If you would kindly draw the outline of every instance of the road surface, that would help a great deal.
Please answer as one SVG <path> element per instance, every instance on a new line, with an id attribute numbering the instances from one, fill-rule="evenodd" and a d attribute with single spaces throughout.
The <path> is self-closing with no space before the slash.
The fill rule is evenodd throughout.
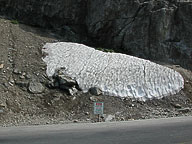
<path id="1" fill-rule="evenodd" d="M 7 128 L 0 127 L 0 144 L 192 144 L 192 117 L 182 117 L 178 118 L 161 119 L 151 120 L 146 120 L 123 122 L 100 123 L 86 124 L 68 124 L 60 125 L 38 126 L 9 127 Z"/>

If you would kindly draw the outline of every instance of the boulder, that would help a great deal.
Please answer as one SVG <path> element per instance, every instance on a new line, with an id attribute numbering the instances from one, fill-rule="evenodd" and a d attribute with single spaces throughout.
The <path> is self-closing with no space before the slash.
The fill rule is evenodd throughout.
<path id="1" fill-rule="evenodd" d="M 102 94 L 101 88 L 100 90 L 98 87 L 93 87 L 89 89 L 89 91 L 92 95 L 96 95 L 97 96 Z"/>
<path id="2" fill-rule="evenodd" d="M 72 86 L 77 85 L 76 81 L 70 77 L 69 77 L 65 75 L 58 75 L 57 78 L 60 86 L 65 85 L 63 86 L 74 87 Z"/>
<path id="3" fill-rule="evenodd" d="M 38 82 L 33 81 L 29 83 L 29 85 L 28 89 L 31 93 L 35 94 L 39 94 L 44 92 L 45 89 L 43 85 L 42 84 Z"/>

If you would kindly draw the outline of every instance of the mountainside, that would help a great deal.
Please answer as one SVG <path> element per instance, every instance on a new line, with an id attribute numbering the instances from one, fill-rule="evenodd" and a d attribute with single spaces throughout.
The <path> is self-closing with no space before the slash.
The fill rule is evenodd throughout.
<path id="1" fill-rule="evenodd" d="M 58 0 L 54 1 L 48 0 L 0 0 L 0 14 L 5 15 L 13 19 L 17 19 L 27 24 L 38 26 L 45 28 L 52 28 L 58 31 L 64 36 L 71 37 L 70 41 L 88 44 L 98 47 L 112 48 L 118 51 L 143 58 L 153 60 L 163 61 L 182 65 L 187 68 L 192 68 L 192 44 L 191 40 L 192 34 L 192 7 L 191 3 L 182 3 L 175 0 L 112 0 Z"/>
<path id="2" fill-rule="evenodd" d="M 192 35 L 192 8 L 191 3 L 178 3 L 173 0 L 161 1 L 163 0 L 132 0 L 128 1 L 124 0 L 25 0 L 0 0 L 0 126 L 62 123 L 71 122 L 93 122 L 97 121 L 97 115 L 93 115 L 93 102 L 98 101 L 104 102 L 104 115 L 101 117 L 102 121 L 120 121 L 136 119 L 143 119 L 169 117 L 188 115 L 192 115 L 192 72 L 189 70 L 192 69 L 192 43 L 191 39 Z M 152 99 L 144 101 L 140 101 L 134 98 L 109 97 L 104 95 L 97 89 L 84 93 L 80 90 L 76 82 L 65 76 L 58 70 L 57 76 L 49 77 L 46 73 L 47 66 L 42 59 L 47 55 L 41 51 L 46 43 L 61 42 L 70 42 L 82 43 L 100 49 L 108 51 L 104 48 L 113 49 L 116 51 L 155 61 L 180 73 L 184 79 L 184 88 L 179 93 L 159 99 Z M 78 69 L 78 67 L 72 67 Z"/>
<path id="3" fill-rule="evenodd" d="M 83 94 L 81 90 L 70 94 L 66 89 L 62 89 L 63 86 L 58 88 L 58 82 L 53 83 L 51 79 L 46 76 L 46 65 L 41 58 L 44 56 L 42 49 L 45 43 L 50 42 L 65 41 L 53 33 L 52 32 L 27 26 L 22 24 L 15 24 L 11 21 L 0 18 L 0 51 L 0 119 L 0 126 L 21 125 L 54 124 L 52 123 L 81 122 L 93 122 L 97 121 L 97 115 L 93 115 L 93 101 L 100 101 L 104 102 L 104 115 L 102 118 L 103 121 L 113 121 L 115 120 L 120 121 L 136 119 L 142 119 L 191 115 L 192 113 L 192 75 L 191 71 L 182 68 L 177 65 L 171 65 L 167 66 L 176 70 L 182 75 L 185 81 L 184 89 L 177 94 L 160 99 L 148 100 L 143 102 L 133 98 L 126 98 L 112 97 L 101 95 L 97 96 L 97 90 L 96 95 L 89 92 Z M 63 79 L 64 82 L 67 79 Z"/>

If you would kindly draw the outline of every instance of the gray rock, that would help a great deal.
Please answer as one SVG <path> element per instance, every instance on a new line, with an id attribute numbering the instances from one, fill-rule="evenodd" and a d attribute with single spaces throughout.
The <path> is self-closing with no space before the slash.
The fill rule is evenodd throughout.
<path id="1" fill-rule="evenodd" d="M 25 79 L 25 76 L 22 75 L 18 77 L 21 79 Z"/>
<path id="2" fill-rule="evenodd" d="M 72 86 L 77 85 L 76 81 L 69 77 L 64 75 L 59 75 L 57 76 L 59 83 L 60 86 L 63 85 L 70 87 L 74 87 Z"/>
<path id="3" fill-rule="evenodd" d="M 58 88 L 59 87 L 59 83 L 60 82 L 56 81 L 53 83 L 53 87 Z"/>
<path id="4" fill-rule="evenodd" d="M 0 64 L 0 69 L 3 69 L 4 68 L 4 64 Z"/>
<path id="5" fill-rule="evenodd" d="M 109 122 L 115 119 L 115 115 L 107 115 L 105 119 L 105 122 Z"/>
<path id="6" fill-rule="evenodd" d="M 23 71 L 22 76 L 26 76 L 26 73 L 24 72 Z"/>
<path id="7" fill-rule="evenodd" d="M 5 83 L 2 84 L 7 88 L 9 88 L 9 84 L 5 82 Z"/>
<path id="8" fill-rule="evenodd" d="M 4 110 L 2 109 L 0 109 L 0 114 L 4 113 Z"/>
<path id="9" fill-rule="evenodd" d="M 72 121 L 75 123 L 76 123 L 80 122 L 77 120 Z"/>
<path id="10" fill-rule="evenodd" d="M 31 75 L 30 74 L 26 74 L 25 77 L 26 79 L 30 79 L 31 77 Z"/>
<path id="11" fill-rule="evenodd" d="M 179 104 L 171 103 L 172 106 L 176 108 L 180 108 L 183 107 Z"/>
<path id="12" fill-rule="evenodd" d="M 89 112 L 85 112 L 85 115 L 89 115 Z"/>
<path id="13" fill-rule="evenodd" d="M 15 82 L 13 78 L 11 77 L 9 80 L 10 83 L 14 84 Z"/>
<path id="14" fill-rule="evenodd" d="M 35 94 L 39 94 L 44 92 L 45 89 L 43 85 L 42 84 L 38 82 L 33 81 L 29 83 L 29 85 L 28 89 L 31 93 Z"/>
<path id="15" fill-rule="evenodd" d="M 90 100 L 94 102 L 99 100 L 98 99 L 96 96 L 93 96 L 89 98 Z"/>
<path id="16" fill-rule="evenodd" d="M 15 85 L 13 83 L 9 82 L 7 83 L 11 86 Z"/>
<path id="17" fill-rule="evenodd" d="M 48 86 L 51 88 L 51 87 L 54 88 L 61 88 L 59 89 L 67 91 L 70 95 L 73 95 L 77 93 L 78 91 L 78 85 L 76 81 L 75 79 L 74 81 L 74 79 L 70 77 L 65 75 L 62 71 L 63 68 L 62 68 L 58 70 L 57 70 L 53 76 L 51 81 L 50 79 Z"/>
<path id="18" fill-rule="evenodd" d="M 89 89 L 89 91 L 92 95 L 96 95 L 97 96 L 102 94 L 102 93 L 101 89 L 100 89 L 96 87 L 93 87 Z"/>
<path id="19" fill-rule="evenodd" d="M 130 104 L 129 107 L 135 107 L 135 105 L 134 104 Z"/>
<path id="20" fill-rule="evenodd" d="M 6 103 L 0 103 L 0 107 L 2 108 L 6 108 L 7 107 Z"/>
<path id="21" fill-rule="evenodd" d="M 74 95 L 79 91 L 74 87 L 73 87 L 69 89 L 69 94 L 73 96 Z"/>
<path id="22" fill-rule="evenodd" d="M 183 113 L 187 113 L 191 111 L 191 109 L 189 108 L 182 108 L 184 109 L 179 109 L 178 112 Z"/>
<path id="23" fill-rule="evenodd" d="M 30 83 L 22 81 L 18 81 L 14 83 L 16 84 L 16 85 L 23 88 L 26 87 L 27 88 L 29 84 Z"/>
<path id="24" fill-rule="evenodd" d="M 21 70 L 20 72 L 16 67 L 13 71 L 14 74 L 21 74 Z"/>

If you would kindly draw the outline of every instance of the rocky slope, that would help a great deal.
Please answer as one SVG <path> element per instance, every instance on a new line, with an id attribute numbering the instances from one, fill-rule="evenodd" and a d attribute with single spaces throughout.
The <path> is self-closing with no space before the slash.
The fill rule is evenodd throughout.
<path id="1" fill-rule="evenodd" d="M 154 118 L 187 115 L 192 115 L 192 72 L 177 65 L 167 65 L 167 62 L 179 64 L 186 68 L 192 68 L 192 63 L 191 59 L 192 55 L 191 43 L 192 31 L 192 8 L 191 3 L 178 3 L 173 0 L 131 0 L 129 1 L 123 0 L 34 0 L 0 0 L 0 15 L 7 18 L 19 21 L 19 24 L 12 24 L 16 22 L 0 18 L 0 126 L 36 124 L 61 123 L 72 121 L 94 122 L 97 118 L 93 114 L 93 101 L 103 101 L 105 105 L 103 120 L 122 120 Z M 106 96 L 98 96 L 88 93 L 84 94 L 80 91 L 73 95 L 56 87 L 52 87 L 52 80 L 47 77 L 46 72 L 46 66 L 42 59 L 42 47 L 46 42 L 67 41 L 83 43 L 98 47 L 112 48 L 118 51 L 144 58 L 166 62 L 166 66 L 172 68 L 181 73 L 185 80 L 185 87 L 180 93 L 158 100 L 151 100 L 144 102 L 138 101 L 135 99 L 111 97 L 110 99 Z M 22 23 L 37 27 L 36 28 L 27 26 Z"/>
<path id="2" fill-rule="evenodd" d="M 181 3 L 174 0 L 111 0 L 58 0 L 54 1 L 48 0 L 41 1 L 37 0 L 0 0 L 0 15 L 4 15 L 10 18 L 19 20 L 27 24 L 38 26 L 45 28 L 52 28 L 56 30 L 70 41 L 83 43 L 96 46 L 109 48 L 109 47 L 121 52 L 151 60 L 155 60 L 179 64 L 187 68 L 192 69 L 192 44 L 191 40 L 192 34 L 192 7 L 191 3 Z"/>
<path id="3" fill-rule="evenodd" d="M 44 44 L 48 42 L 65 41 L 67 40 L 56 35 L 51 31 L 31 27 L 21 24 L 11 24 L 14 22 L 0 18 L 0 87 L 0 126 L 23 125 L 51 124 L 55 123 L 78 122 L 94 122 L 97 120 L 97 116 L 93 115 L 93 101 L 100 101 L 104 102 L 104 115 L 101 120 L 105 121 L 116 120 L 120 121 L 136 119 L 145 119 L 152 118 L 169 117 L 187 115 L 192 115 L 192 72 L 175 65 L 168 65 L 172 68 L 181 73 L 185 80 L 185 87 L 180 93 L 158 100 L 149 100 L 145 102 L 139 101 L 135 99 L 126 98 L 110 97 L 102 95 L 97 96 L 93 93 L 87 93 L 83 94 L 80 90 L 75 94 L 71 95 L 66 91 L 49 85 L 53 81 L 46 76 L 46 66 L 42 59 L 42 48 Z"/>

